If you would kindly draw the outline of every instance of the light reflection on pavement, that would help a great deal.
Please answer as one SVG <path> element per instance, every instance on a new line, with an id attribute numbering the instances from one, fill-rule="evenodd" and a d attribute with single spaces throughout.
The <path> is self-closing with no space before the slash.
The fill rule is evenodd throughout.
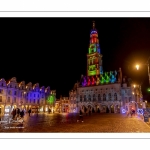
<path id="1" fill-rule="evenodd" d="M 79 118 L 78 114 L 72 114 L 74 113 L 69 114 L 65 113 L 61 114 L 54 113 L 56 114 L 33 114 L 29 117 L 27 113 L 24 118 L 24 123 L 22 124 L 15 122 L 14 123 L 2 122 L 2 124 L 0 124 L 0 132 L 7 132 L 24 133 L 24 132 L 28 133 L 39 132 L 37 133 L 54 132 L 58 133 L 73 132 L 82 133 L 86 132 L 91 133 L 89 132 L 96 133 L 118 133 L 125 133 L 146 132 L 150 132 L 150 127 L 139 118 L 137 117 L 133 117 L 131 118 L 121 114 L 101 114 L 97 113 L 93 114 L 90 116 L 84 116 L 84 122 L 77 122 L 78 116 Z M 6 117 L 0 117 L 4 120 L 7 120 L 8 116 L 4 116 Z"/>

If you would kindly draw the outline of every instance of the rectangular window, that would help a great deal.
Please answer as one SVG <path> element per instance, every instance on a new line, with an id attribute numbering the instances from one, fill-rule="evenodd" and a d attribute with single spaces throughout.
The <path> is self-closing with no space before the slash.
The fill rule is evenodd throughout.
<path id="1" fill-rule="evenodd" d="M 16 103 L 16 97 L 14 97 L 14 103 Z"/>
<path id="2" fill-rule="evenodd" d="M 3 89 L 0 89 L 0 94 L 3 94 Z"/>
<path id="3" fill-rule="evenodd" d="M 16 95 L 16 91 L 14 91 L 14 95 Z"/>
<path id="4" fill-rule="evenodd" d="M 2 102 L 2 96 L 0 96 L 0 102 Z"/>
<path id="5" fill-rule="evenodd" d="M 8 97 L 7 102 L 10 102 L 10 97 Z"/>
<path id="6" fill-rule="evenodd" d="M 11 91 L 9 89 L 8 94 L 11 95 Z"/>

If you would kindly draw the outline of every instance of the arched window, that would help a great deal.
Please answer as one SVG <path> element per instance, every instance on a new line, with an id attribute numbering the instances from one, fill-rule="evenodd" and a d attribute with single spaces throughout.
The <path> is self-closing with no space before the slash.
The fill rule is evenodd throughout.
<path id="1" fill-rule="evenodd" d="M 90 102 L 91 100 L 91 96 L 89 94 L 88 98 Z"/>
<path id="2" fill-rule="evenodd" d="M 117 100 L 117 94 L 115 92 L 114 96 L 114 100 Z"/>
<path id="3" fill-rule="evenodd" d="M 96 98 L 94 93 L 93 96 L 93 101 L 96 101 Z"/>
<path id="4" fill-rule="evenodd" d="M 84 95 L 84 100 L 86 103 L 86 95 Z"/>
<path id="5" fill-rule="evenodd" d="M 98 102 L 101 102 L 101 96 L 102 95 L 98 94 Z"/>
<path id="6" fill-rule="evenodd" d="M 80 95 L 80 102 L 82 102 L 82 95 Z"/>
<path id="7" fill-rule="evenodd" d="M 107 95 L 103 94 L 103 101 L 106 101 L 106 96 Z"/>
<path id="8" fill-rule="evenodd" d="M 111 98 L 111 93 L 109 93 L 108 96 L 109 101 L 113 100 Z"/>

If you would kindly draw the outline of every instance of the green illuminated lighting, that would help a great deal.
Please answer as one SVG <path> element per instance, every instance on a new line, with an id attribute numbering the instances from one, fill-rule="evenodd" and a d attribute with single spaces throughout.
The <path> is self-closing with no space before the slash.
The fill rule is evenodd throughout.
<path id="1" fill-rule="evenodd" d="M 105 73 L 105 79 L 106 83 L 109 83 L 110 81 L 110 76 L 109 78 L 108 73 Z"/>
<path id="2" fill-rule="evenodd" d="M 92 52 L 96 52 L 96 44 L 90 44 L 89 50 L 89 54 L 94 53 Z"/>
<path id="3" fill-rule="evenodd" d="M 96 75 L 96 65 L 90 65 L 89 68 L 88 72 L 88 76 L 91 76 Z"/>
<path id="4" fill-rule="evenodd" d="M 55 96 L 53 95 L 48 96 L 48 100 L 47 98 L 48 103 L 53 104 L 55 100 Z"/>
<path id="5" fill-rule="evenodd" d="M 96 70 L 92 71 L 88 71 L 88 75 L 91 76 L 96 75 Z"/>
<path id="6" fill-rule="evenodd" d="M 100 83 L 103 84 L 105 83 L 105 80 L 102 74 L 101 76 Z"/>
<path id="7" fill-rule="evenodd" d="M 150 92 L 150 88 L 148 88 L 147 91 Z"/>

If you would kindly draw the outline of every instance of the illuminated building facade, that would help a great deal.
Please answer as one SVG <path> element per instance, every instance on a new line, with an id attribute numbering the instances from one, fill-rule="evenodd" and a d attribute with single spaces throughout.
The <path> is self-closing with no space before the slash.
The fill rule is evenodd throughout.
<path id="1" fill-rule="evenodd" d="M 27 111 L 31 108 L 32 112 L 44 112 L 48 111 L 49 108 L 52 108 L 55 102 L 56 92 L 55 90 L 50 90 L 50 87 L 45 88 L 44 86 L 40 88 L 38 83 L 32 86 L 32 84 L 30 81 L 26 86 L 24 81 L 20 82 L 22 83 L 17 83 L 16 79 L 14 76 L 7 84 L 5 80 L 5 79 L 2 78 L 0 81 L 0 114 L 9 113 L 7 114 L 11 113 L 12 109 L 14 108 L 18 108 L 23 109 Z M 49 99 L 50 97 L 51 101 L 49 103 Z"/>
<path id="2" fill-rule="evenodd" d="M 93 22 L 93 28 L 90 33 L 90 41 L 89 48 L 87 56 L 87 76 L 81 76 L 81 79 L 79 83 L 76 83 L 73 90 L 69 92 L 69 96 L 71 107 L 71 112 L 76 111 L 74 112 L 78 112 L 81 108 L 85 113 L 90 111 L 94 113 L 94 112 L 109 113 L 123 113 L 133 108 L 133 109 L 137 110 L 139 106 L 140 102 L 142 98 L 141 90 L 139 86 L 133 87 L 133 85 L 129 80 L 124 77 L 122 77 L 122 71 L 120 67 L 118 71 L 103 72 L 102 61 L 102 56 L 99 43 L 97 30 L 95 28 L 95 22 Z"/>
<path id="3" fill-rule="evenodd" d="M 60 97 L 60 112 L 63 113 L 69 113 L 70 111 L 70 102 L 68 97 Z"/>

